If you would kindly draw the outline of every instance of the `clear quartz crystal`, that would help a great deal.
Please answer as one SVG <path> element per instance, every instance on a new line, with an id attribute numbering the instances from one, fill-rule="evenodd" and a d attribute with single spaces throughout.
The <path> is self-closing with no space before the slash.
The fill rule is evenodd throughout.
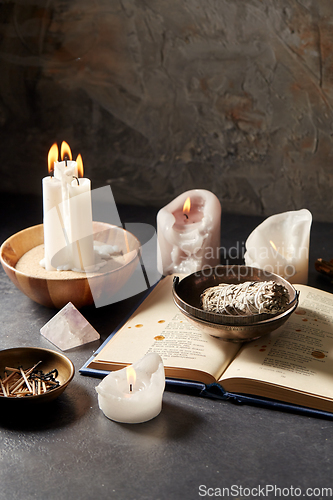
<path id="1" fill-rule="evenodd" d="M 66 306 L 65 306 L 49 321 L 41 328 L 40 333 L 53 344 L 62 350 L 67 350 L 99 339 L 100 335 L 76 308 L 70 301 Z"/>

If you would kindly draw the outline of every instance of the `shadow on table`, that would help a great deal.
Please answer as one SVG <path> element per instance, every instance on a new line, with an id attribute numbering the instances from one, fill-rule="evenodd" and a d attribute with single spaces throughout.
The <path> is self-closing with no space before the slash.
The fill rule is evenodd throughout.
<path id="1" fill-rule="evenodd" d="M 177 404 L 163 401 L 162 411 L 159 415 L 150 421 L 139 424 L 135 424 L 117 423 L 129 432 L 150 438 L 165 440 L 177 440 L 187 438 L 191 433 L 196 432 L 196 428 L 203 422 L 203 418 L 195 411 Z"/>
<path id="2" fill-rule="evenodd" d="M 91 398 L 87 391 L 81 386 L 73 382 L 57 399 L 49 402 L 41 403 L 33 401 L 23 400 L 8 401 L 2 399 L 0 405 L 0 427 L 15 430 L 25 431 L 29 432 L 40 431 L 68 426 L 82 417 L 90 407 L 92 403 Z"/>

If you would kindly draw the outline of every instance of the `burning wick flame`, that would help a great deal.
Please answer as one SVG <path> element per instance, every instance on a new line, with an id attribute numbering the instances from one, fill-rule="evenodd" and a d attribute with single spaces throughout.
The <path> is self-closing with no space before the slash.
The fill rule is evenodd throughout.
<path id="1" fill-rule="evenodd" d="M 54 172 L 54 163 L 58 161 L 59 151 L 58 152 L 58 147 L 56 143 L 54 143 L 51 147 L 48 154 L 48 170 L 49 174 L 53 174 Z"/>
<path id="2" fill-rule="evenodd" d="M 129 392 L 132 392 L 134 384 L 135 384 L 136 380 L 136 373 L 133 367 L 132 366 L 128 366 L 126 370 L 127 380 L 127 381 L 129 385 Z"/>
<path id="3" fill-rule="evenodd" d="M 78 176 L 82 178 L 84 173 L 83 162 L 81 154 L 79 154 L 76 160 L 78 172 Z"/>
<path id="4" fill-rule="evenodd" d="M 191 206 L 191 202 L 190 197 L 188 197 L 185 202 L 183 206 L 183 210 L 184 216 L 185 216 L 187 220 L 188 218 L 188 213 L 190 212 Z"/>
<path id="5" fill-rule="evenodd" d="M 60 152 L 61 160 L 63 161 L 72 160 L 72 153 L 69 145 L 64 141 L 63 141 L 61 145 L 61 154 Z"/>

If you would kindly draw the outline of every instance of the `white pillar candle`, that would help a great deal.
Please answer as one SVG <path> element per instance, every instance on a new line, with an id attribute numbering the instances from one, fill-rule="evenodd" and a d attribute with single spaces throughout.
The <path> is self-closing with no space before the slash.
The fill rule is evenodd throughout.
<path id="1" fill-rule="evenodd" d="M 55 162 L 54 169 L 54 174 L 55 178 L 59 179 L 61 183 L 62 192 L 62 196 L 64 216 L 64 224 L 67 232 L 70 234 L 70 220 L 69 197 L 69 187 L 73 180 L 73 178 L 78 177 L 78 171 L 77 162 L 70 160 Z M 70 261 L 68 264 L 72 265 Z"/>
<path id="2" fill-rule="evenodd" d="M 308 280 L 308 270 L 309 248 L 310 231 L 312 220 L 312 214 L 306 209 L 295 211 L 291 211 L 270 216 L 254 230 L 249 236 L 246 242 L 246 252 L 244 256 L 245 265 L 259 268 L 280 275 L 292 283 L 306 284 Z"/>
<path id="3" fill-rule="evenodd" d="M 61 145 L 61 152 L 60 150 L 61 161 L 56 161 L 54 165 L 54 177 L 60 180 L 62 187 L 63 214 L 65 229 L 70 239 L 70 226 L 71 222 L 69 204 L 69 187 L 75 177 L 78 178 L 78 167 L 77 162 L 72 160 L 72 154 L 71 149 L 67 143 L 64 140 Z M 68 251 L 69 258 L 67 262 L 60 262 L 60 267 L 65 269 L 69 268 L 73 265 L 71 253 L 71 247 Z"/>
<path id="4" fill-rule="evenodd" d="M 51 264 L 52 259 L 59 249 L 61 249 L 63 245 L 66 245 L 62 215 L 60 209 L 62 201 L 62 193 L 61 182 L 53 177 L 49 176 L 42 179 L 43 205 L 43 218 L 44 240 L 44 266 L 47 271 L 52 271 L 56 268 Z"/>
<path id="5" fill-rule="evenodd" d="M 162 399 L 165 386 L 165 375 L 163 363 L 161 357 L 155 353 L 149 353 L 139 361 L 128 367 L 111 373 L 105 377 L 102 381 L 96 388 L 98 395 L 98 399 L 99 407 L 108 418 L 117 422 L 128 423 L 141 423 L 150 420 L 155 417 L 160 413 L 162 406 Z"/>
<path id="6" fill-rule="evenodd" d="M 67 143 L 63 142 L 61 148 L 62 161 L 57 161 L 59 152 L 56 143 L 52 146 L 49 152 L 49 171 L 54 171 L 54 177 L 43 179 L 44 232 L 45 248 L 45 266 L 47 270 L 61 269 L 72 269 L 86 271 L 91 269 L 95 263 L 93 243 L 92 209 L 91 202 L 91 184 L 89 179 L 78 179 L 78 171 L 83 177 L 83 167 L 81 155 L 79 155 L 77 161 L 72 161 L 71 151 Z"/>
<path id="7" fill-rule="evenodd" d="M 195 189 L 183 193 L 158 212 L 157 219 L 158 252 L 157 263 L 159 272 L 165 275 L 176 273 L 192 273 L 200 270 L 208 266 L 213 267 L 219 264 L 221 212 L 221 205 L 217 197 L 207 190 Z M 190 209 L 186 205 L 186 201 L 190 199 Z"/>
<path id="8" fill-rule="evenodd" d="M 68 241 L 64 221 L 62 186 L 61 181 L 53 176 L 47 176 L 42 181 L 43 207 L 44 252 L 44 260 L 42 263 L 47 271 L 52 271 L 56 269 L 55 261 L 58 261 L 59 252 L 61 252 L 60 257 L 66 260 L 68 259 L 67 246 Z M 48 154 L 48 170 L 50 174 L 54 173 L 55 165 L 58 158 L 58 148 L 57 144 L 53 144 Z"/>
<path id="9" fill-rule="evenodd" d="M 94 266 L 95 260 L 93 242 L 92 210 L 91 195 L 91 184 L 90 179 L 84 178 L 77 178 L 68 186 L 69 198 L 70 230 L 70 237 L 72 252 L 72 260 L 73 268 L 77 270 L 87 271 Z"/>

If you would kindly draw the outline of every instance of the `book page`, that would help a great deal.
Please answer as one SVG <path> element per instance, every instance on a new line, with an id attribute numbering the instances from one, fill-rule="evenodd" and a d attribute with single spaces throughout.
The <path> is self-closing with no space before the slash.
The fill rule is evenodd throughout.
<path id="1" fill-rule="evenodd" d="M 172 293 L 172 276 L 167 276 L 157 285 L 127 322 L 94 358 L 89 367 L 98 369 L 98 364 L 106 369 L 116 369 L 134 363 L 148 353 L 153 352 L 158 353 L 163 360 L 167 376 L 199 381 L 204 383 L 215 382 L 239 349 L 241 345 L 223 341 L 205 334 L 193 324 L 188 321 L 173 302 Z M 201 373 L 207 373 L 209 377 L 204 377 Z"/>
<path id="2" fill-rule="evenodd" d="M 274 332 L 244 346 L 221 378 L 221 383 L 223 387 L 230 391 L 242 392 L 244 379 L 259 381 L 288 388 L 301 393 L 313 394 L 328 398 L 333 398 L 333 295 L 301 284 L 294 287 L 300 291 L 300 297 L 299 306 L 286 323 Z M 253 392 L 253 394 L 275 397 L 273 387 L 267 389 L 271 395 Z M 255 388 L 255 381 L 250 386 Z"/>

